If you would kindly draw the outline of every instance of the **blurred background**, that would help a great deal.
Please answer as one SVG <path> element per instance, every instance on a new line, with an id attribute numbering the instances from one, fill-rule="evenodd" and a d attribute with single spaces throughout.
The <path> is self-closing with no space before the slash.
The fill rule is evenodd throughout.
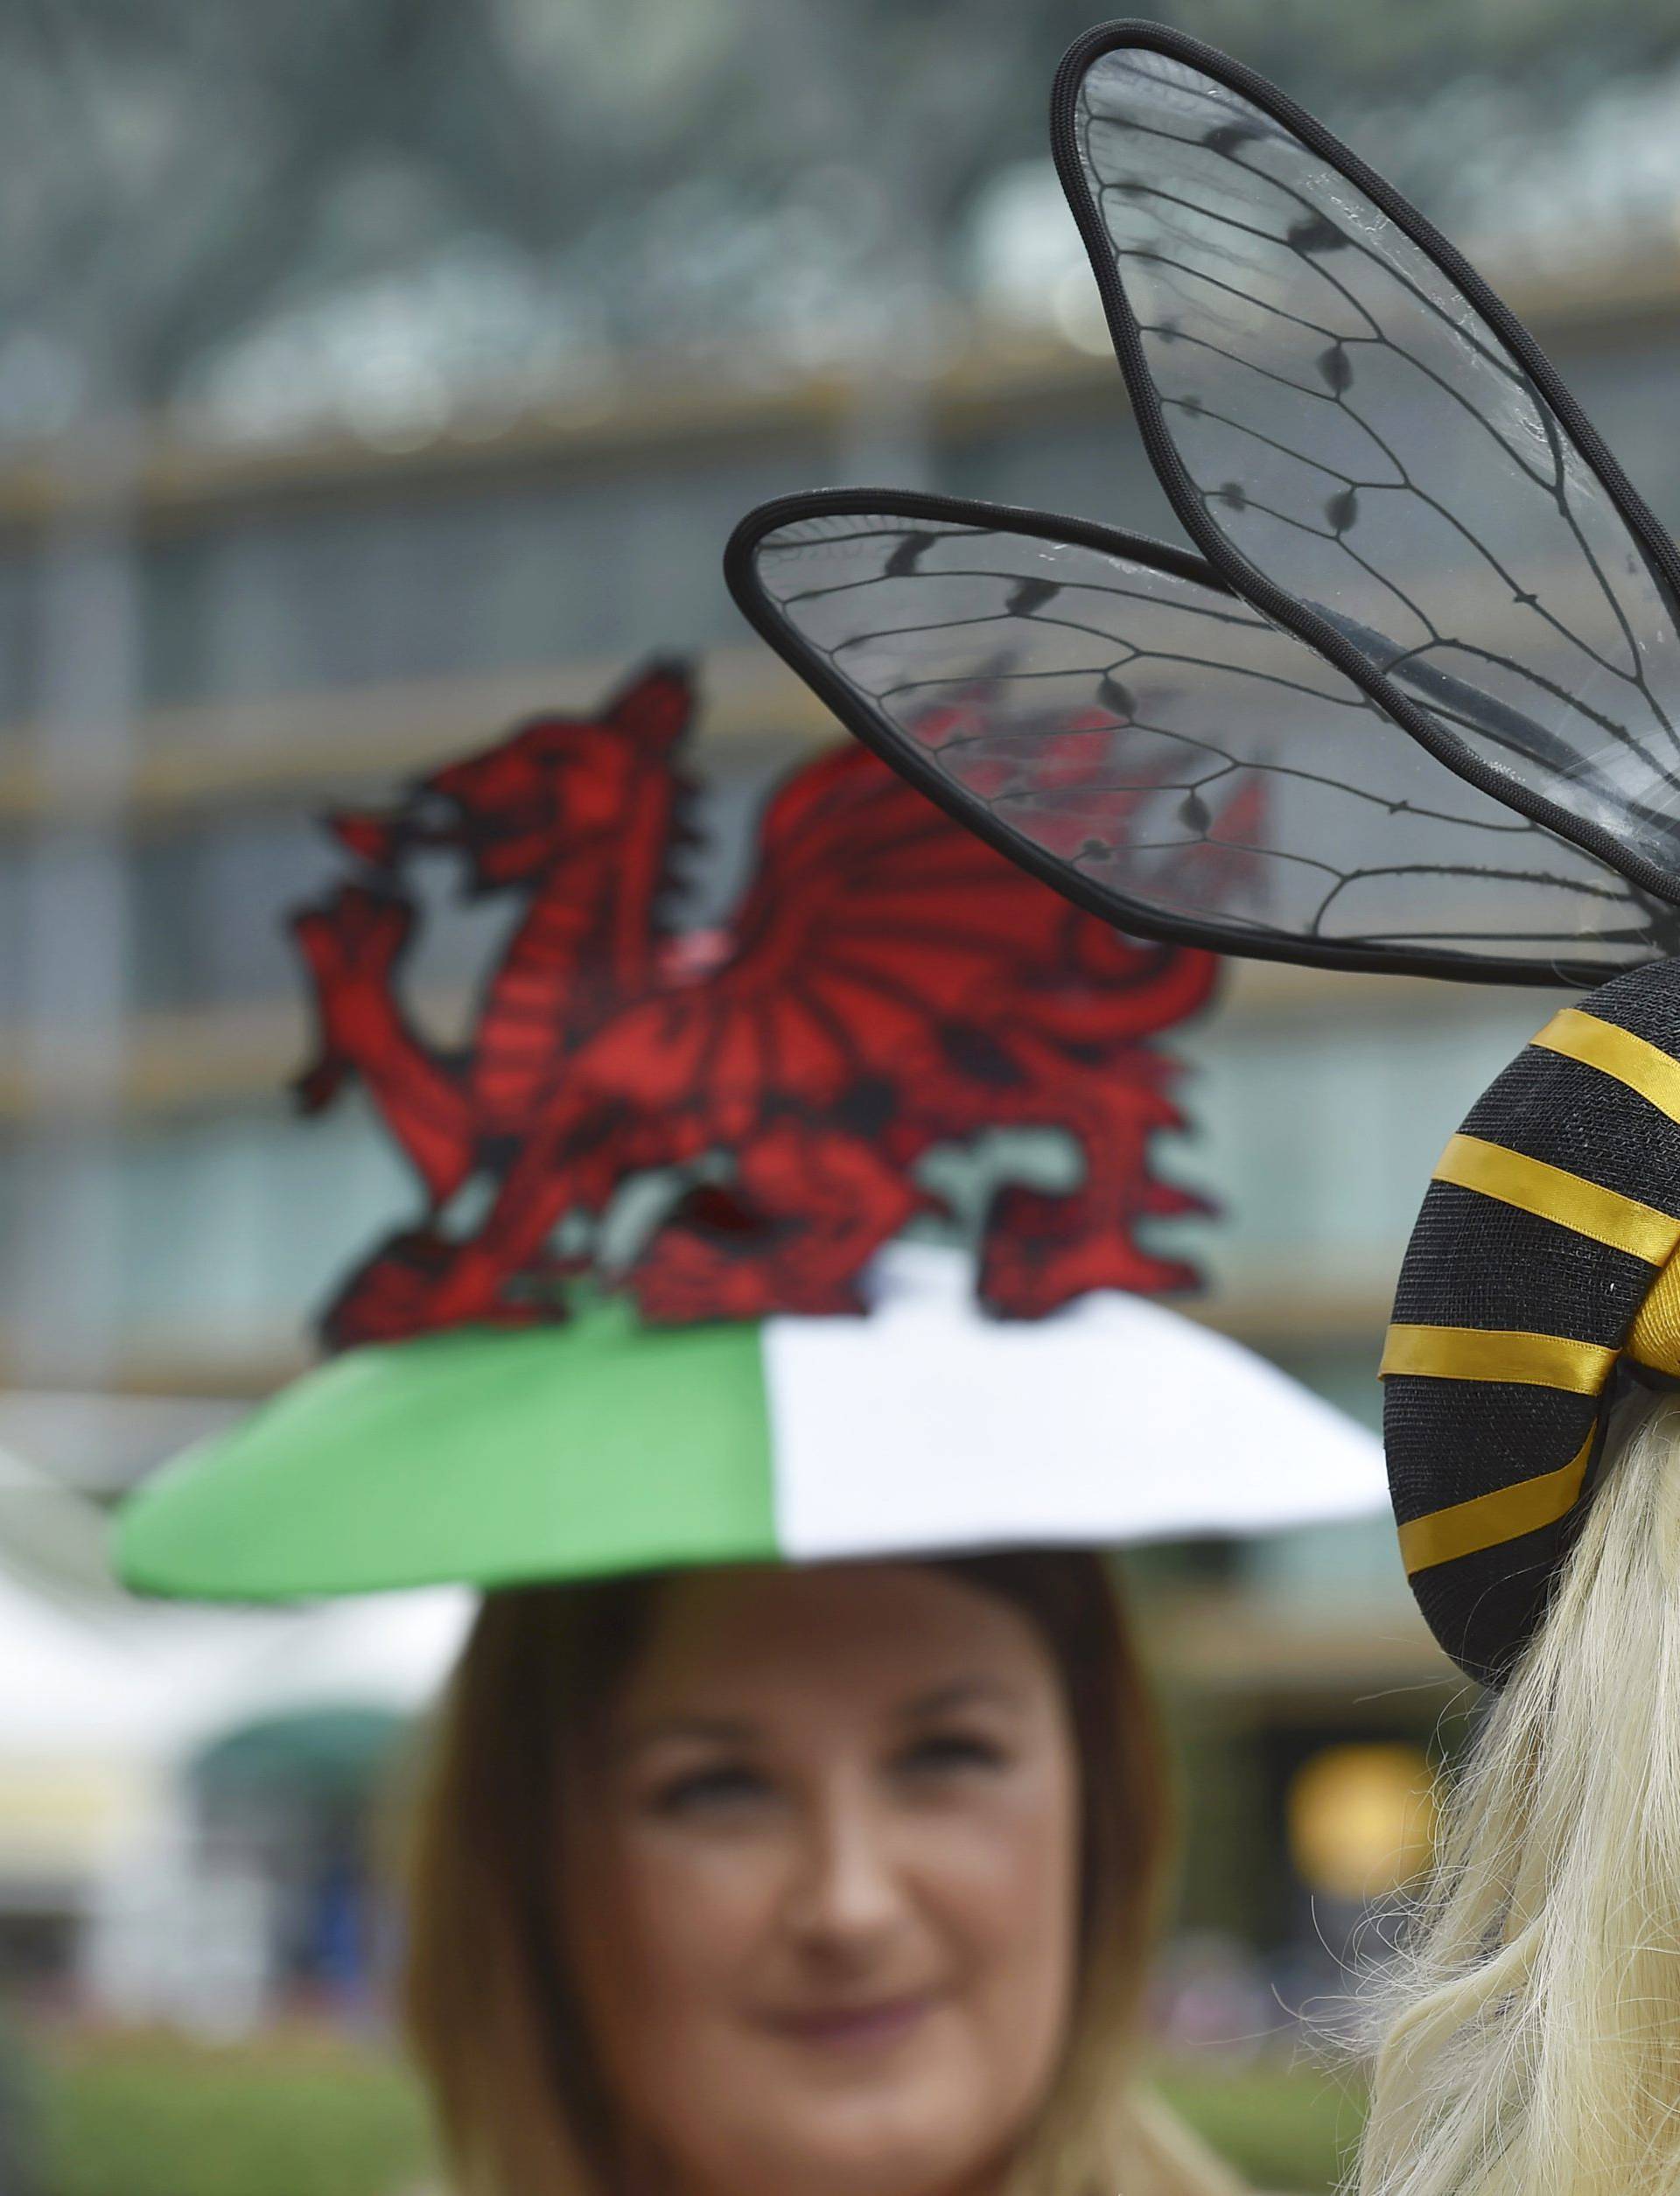
<path id="1" fill-rule="evenodd" d="M 1143 458 L 1044 144 L 1049 75 L 1090 10 L 1060 0 L 7 0 L 0 32 L 0 2191 L 73 2196 L 405 2196 L 427 2185 L 423 2113 L 388 2045 L 379 1983 L 395 1924 L 387 1888 L 413 1725 L 466 1617 L 450 1593 L 256 1619 L 130 1609 L 105 1582 L 102 1514 L 125 1486 L 307 1361 L 307 1319 L 340 1272 L 412 1207 L 409 1183 L 359 1098 L 304 1129 L 284 1095 L 308 1039 L 280 916 L 341 869 L 312 818 L 490 739 L 528 710 L 588 708 L 642 654 L 690 651 L 703 661 L 707 828 L 690 912 L 715 919 L 741 882 L 753 808 L 773 775 L 836 733 L 732 612 L 718 570 L 730 526 L 756 500 L 822 483 L 921 485 L 1176 533 Z M 1428 1766 L 1460 1743 L 1473 1705 L 1414 1618 L 1387 1526 L 1379 1521 L 1249 1545 L 1155 1549 L 1133 1564 L 1186 1767 L 1190 1853 L 1156 2016 L 1171 2090 L 1265 2187 L 1326 2189 L 1358 2101 L 1323 2046 L 1360 1920 L 1426 1853 Z M 1322 111 L 1458 238 L 1530 321 L 1660 516 L 1680 517 L 1680 20 L 1665 0 L 1185 1 L 1164 17 L 1227 46 Z M 1180 1230 L 1211 1282 L 1203 1312 L 1368 1419 L 1389 1290 L 1422 1182 L 1464 1108 L 1550 1009 L 1544 997 L 1254 967 L 1229 971 L 1222 1010 L 1181 1041 L 1194 1129 L 1162 1160 L 1222 1213 Z M 435 1027 L 458 1021 L 487 934 L 464 920 L 429 943 L 414 976 Z"/>

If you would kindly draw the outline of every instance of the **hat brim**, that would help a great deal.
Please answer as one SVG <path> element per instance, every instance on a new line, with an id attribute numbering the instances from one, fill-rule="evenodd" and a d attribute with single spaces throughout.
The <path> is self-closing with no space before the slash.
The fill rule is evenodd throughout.
<path id="1" fill-rule="evenodd" d="M 1051 1319 L 1015 1325 L 988 1319 L 972 1304 L 961 1262 L 921 1249 L 886 1270 L 872 1316 L 647 1331 L 621 1304 L 594 1307 L 566 1326 L 518 1332 L 466 1332 L 354 1352 L 297 1381 L 239 1425 L 187 1452 L 128 1501 L 117 1523 L 116 1567 L 136 1591 L 187 1598 L 267 1601 L 457 1582 L 484 1589 L 727 1563 L 899 1556 L 1003 1545 L 1097 1545 L 1264 1529 L 1377 1511 L 1386 1500 L 1376 1437 L 1244 1348 L 1152 1302 L 1110 1293 L 1087 1297 Z"/>

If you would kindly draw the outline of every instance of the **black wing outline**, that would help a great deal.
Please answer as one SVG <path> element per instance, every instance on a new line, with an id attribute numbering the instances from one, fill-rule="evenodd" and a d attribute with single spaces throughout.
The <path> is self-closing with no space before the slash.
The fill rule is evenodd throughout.
<path id="1" fill-rule="evenodd" d="M 1513 844 L 1508 870 L 1468 859 L 1433 864 L 1435 874 L 1516 885 L 1536 896 L 1550 888 L 1597 900 L 1601 946 L 1622 945 L 1620 957 L 1595 959 L 1561 931 L 1516 941 L 1517 952 L 1486 953 L 1407 941 L 1313 934 L 1300 928 L 1231 920 L 1183 906 L 1167 906 L 1094 876 L 1067 854 L 1051 850 L 944 768 L 860 674 L 848 675 L 788 606 L 794 598 L 766 584 L 763 559 L 778 547 L 774 537 L 802 527 L 815 529 L 807 538 L 780 545 L 806 555 L 860 537 L 836 528 L 826 542 L 820 528 L 856 517 L 914 553 L 866 572 L 862 585 L 924 583 L 936 590 L 948 573 L 917 569 L 914 556 L 959 535 L 1096 551 L 1206 591 L 1228 605 L 1250 640 L 1272 629 L 1214 570 L 1192 554 L 1115 528 L 992 504 L 920 493 L 834 489 L 780 499 L 749 514 L 736 528 L 725 555 L 725 574 L 734 598 L 752 624 L 854 734 L 958 821 L 1076 904 L 1128 931 L 1255 958 L 1508 983 L 1590 984 L 1680 944 L 1680 922 L 1558 836 L 1498 807 Z M 1164 737 L 1176 745 L 1203 745 L 1225 768 L 1197 781 L 1193 797 L 1216 775 L 1304 777 L 1301 767 L 1247 759 L 1171 727 Z M 1396 803 L 1326 774 L 1321 781 L 1334 800 L 1407 812 L 1410 828 L 1429 824 L 1435 812 L 1408 798 Z M 1479 793 L 1466 794 L 1442 773 L 1446 830 L 1471 826 L 1484 841 L 1490 820 L 1474 815 Z M 841 646 L 865 647 L 916 628 L 893 620 L 847 633 Z M 1005 605 L 1014 621 L 1033 614 L 1062 588 L 1031 583 L 1029 609 L 1014 598 Z M 1238 647 L 1226 659 L 1208 654 L 1198 667 L 1218 676 L 1251 675 Z M 1368 723 L 1385 724 L 1384 711 L 1350 683 L 1345 700 Z M 1368 884 L 1383 871 L 1314 864 L 1345 884 Z M 1337 704 L 1340 673 L 1320 662 L 1320 698 Z M 969 623 L 1003 623 L 997 615 L 974 621 L 932 618 L 927 628 L 937 638 Z M 1395 746 L 1428 773 L 1435 766 L 1395 727 Z M 1264 864 L 1300 861 L 1298 837 L 1292 855 L 1274 842 L 1262 850 Z M 1286 633 L 1271 633 L 1273 647 L 1312 655 L 1311 648 Z M 801 601 L 855 593 L 858 581 L 799 596 Z M 1001 565 L 987 569 L 985 579 L 1018 578 Z M 1125 737 L 1126 720 L 1116 717 L 1106 737 Z M 1161 738 L 1163 727 L 1139 727 L 1138 738 Z M 975 641 L 976 668 L 987 660 L 984 643 Z M 926 683 L 949 688 L 949 670 Z M 930 642 L 927 669 L 934 670 L 936 642 Z M 1563 874 L 1535 866 L 1551 858 Z M 1062 586 L 1088 584 L 1069 573 Z M 1008 683 L 1002 670 L 980 675 Z M 950 537 L 917 530 L 952 528 Z"/>
<path id="2" fill-rule="evenodd" d="M 1080 105 L 1090 71 L 1107 56 L 1127 48 L 1162 56 L 1209 80 L 1253 107 L 1365 197 L 1451 283 L 1515 362 L 1542 412 L 1549 409 L 1632 538 L 1670 621 L 1680 626 L 1680 554 L 1636 493 L 1528 330 L 1452 245 L 1391 186 L 1312 117 L 1261 77 L 1200 41 L 1152 22 L 1138 20 L 1102 25 L 1074 43 L 1057 73 L 1051 101 L 1052 143 L 1058 170 L 1096 273 L 1111 334 L 1152 463 L 1186 529 L 1227 584 L 1272 621 L 1298 635 L 1372 696 L 1403 729 L 1467 782 L 1573 843 L 1659 899 L 1680 902 L 1680 862 L 1654 861 L 1603 823 L 1575 810 L 1470 748 L 1432 708 L 1425 707 L 1378 668 L 1384 636 L 1309 605 L 1242 555 L 1209 514 L 1207 500 L 1193 481 L 1167 423 L 1139 325 L 1118 269 L 1118 251 L 1093 191 L 1079 136 Z M 1628 815 L 1680 841 L 1674 818 L 1665 809 L 1628 801 Z M 1539 756 L 1539 775 L 1554 783 L 1563 774 L 1559 758 Z M 1412 680 L 1415 693 L 1429 693 L 1428 674 Z M 1547 737 L 1542 729 L 1523 722 L 1523 734 Z M 1452 701 L 1436 692 L 1428 697 L 1446 709 Z"/>

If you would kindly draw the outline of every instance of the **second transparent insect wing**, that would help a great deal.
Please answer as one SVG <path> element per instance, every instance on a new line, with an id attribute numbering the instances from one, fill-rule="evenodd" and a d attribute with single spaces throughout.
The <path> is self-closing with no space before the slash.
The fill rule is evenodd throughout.
<path id="1" fill-rule="evenodd" d="M 1680 946 L 1680 914 L 1446 769 L 1306 643 L 1260 617 L 1196 557 L 1081 522 L 936 498 L 858 491 L 790 498 L 751 514 L 732 541 L 726 567 L 738 601 L 760 631 L 860 737 L 960 819 L 1068 895 L 1125 928 L 1262 957 L 1512 981 L 1589 983 Z"/>
<path id="2" fill-rule="evenodd" d="M 1192 536 L 1226 580 L 1344 668 L 1456 771 L 1579 842 L 1656 893 L 1680 894 L 1680 640 L 1675 613 L 1680 562 L 1523 328 L 1405 201 L 1288 101 L 1223 57 L 1154 24 L 1096 31 L 1068 55 L 1052 110 L 1058 163 L 1096 270 L 1124 367 L 1155 466 Z"/>

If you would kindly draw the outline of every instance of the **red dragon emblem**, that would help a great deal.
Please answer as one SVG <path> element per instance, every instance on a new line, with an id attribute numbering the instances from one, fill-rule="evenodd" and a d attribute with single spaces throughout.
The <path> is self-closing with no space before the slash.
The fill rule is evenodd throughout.
<path id="1" fill-rule="evenodd" d="M 1169 1093 L 1176 1068 L 1149 1040 L 1207 1002 L 1215 966 L 1206 953 L 1131 941 L 1076 910 L 974 839 L 859 747 L 829 752 L 786 779 L 763 813 L 755 871 L 726 929 L 681 930 L 666 913 L 693 790 L 676 765 L 694 703 L 682 668 L 654 665 L 592 718 L 542 717 L 424 781 L 391 811 L 337 814 L 328 826 L 365 872 L 292 920 L 313 984 L 319 1052 L 296 1087 L 305 1110 L 319 1110 L 356 1074 L 424 1187 L 426 1212 L 355 1270 L 323 1317 L 324 1339 L 339 1347 L 472 1322 L 512 1325 L 564 1316 L 566 1281 L 586 1273 L 628 1290 L 653 1322 L 860 1309 L 858 1276 L 872 1253 L 936 1202 L 917 1178 L 926 1154 L 1008 1124 L 1060 1130 L 1078 1148 L 1083 1177 L 1067 1195 L 1008 1182 L 992 1198 L 981 1242 L 979 1291 L 998 1314 L 1036 1317 L 1093 1288 L 1153 1291 L 1190 1285 L 1193 1271 L 1139 1246 L 1140 1220 L 1198 1209 L 1198 1199 L 1151 1174 L 1152 1137 L 1181 1121 Z M 409 861 L 438 848 L 459 854 L 466 892 L 518 902 L 508 944 L 481 991 L 470 1047 L 456 1055 L 426 1042 L 405 1012 L 396 982 L 418 919 Z M 667 1185 L 662 1213 L 627 1265 L 606 1276 L 586 1245 L 620 1192 L 639 1177 Z M 466 1192 L 482 1216 L 468 1229 L 450 1211 Z"/>

